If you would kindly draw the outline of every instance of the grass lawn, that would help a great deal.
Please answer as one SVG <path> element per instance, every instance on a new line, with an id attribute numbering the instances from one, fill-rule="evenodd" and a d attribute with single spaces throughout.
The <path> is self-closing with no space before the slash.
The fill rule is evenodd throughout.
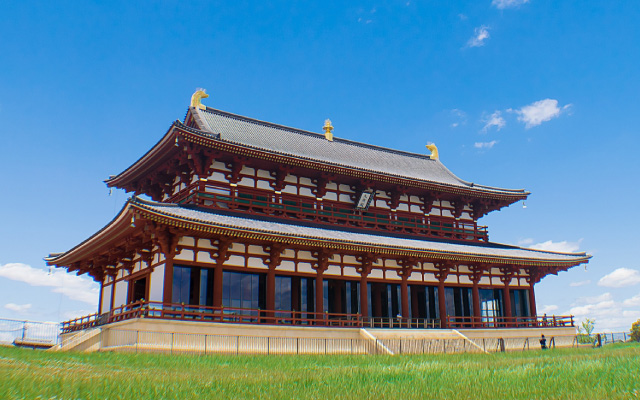
<path id="1" fill-rule="evenodd" d="M 403 356 L 207 356 L 147 354 L 93 353 L 68 353 L 0 347 L 0 399 L 141 399 L 276 398 L 447 399 L 640 399 L 640 343 L 611 345 L 598 349 L 589 348 L 486 354 Z"/>

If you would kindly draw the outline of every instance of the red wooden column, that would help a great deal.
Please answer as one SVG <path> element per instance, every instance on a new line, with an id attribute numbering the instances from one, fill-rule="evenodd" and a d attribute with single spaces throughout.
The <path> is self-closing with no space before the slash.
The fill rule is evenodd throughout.
<path id="1" fill-rule="evenodd" d="M 408 279 L 411 274 L 413 269 L 417 264 L 418 260 L 413 257 L 408 258 L 404 258 L 397 261 L 402 268 L 398 271 L 398 274 L 401 278 L 401 311 L 403 319 L 408 321 L 412 317 L 410 314 L 408 294 Z"/>
<path id="2" fill-rule="evenodd" d="M 164 276 L 163 303 L 172 303 L 173 270 L 173 259 L 175 255 L 177 245 L 180 239 L 180 236 L 177 231 L 166 228 L 162 229 L 157 229 L 155 233 L 156 235 L 158 245 L 165 258 L 164 263 Z"/>
<path id="3" fill-rule="evenodd" d="M 315 294 L 316 300 L 315 305 L 316 311 L 316 325 L 324 325 L 325 323 L 324 319 L 323 284 L 323 276 L 328 267 L 328 264 L 333 255 L 329 249 L 323 248 L 312 252 L 312 256 L 317 260 L 312 264 L 312 268 L 317 272 L 315 279 Z"/>
<path id="4" fill-rule="evenodd" d="M 448 326 L 446 319 L 447 315 L 446 314 L 446 306 L 445 289 L 444 280 L 440 280 L 438 286 L 438 294 L 439 312 L 441 324 L 441 329 L 446 329 Z"/>
<path id="5" fill-rule="evenodd" d="M 503 292 L 503 299 L 504 315 L 507 319 L 506 327 L 511 325 L 510 319 L 512 316 L 511 302 L 510 289 L 510 283 L 515 273 L 514 267 L 501 267 L 500 270 L 503 275 L 499 278 L 504 285 Z"/>
<path id="6" fill-rule="evenodd" d="M 357 267 L 357 272 L 361 274 L 360 285 L 360 303 L 359 308 L 361 316 L 365 318 L 369 316 L 368 313 L 368 276 L 373 268 L 373 263 L 377 262 L 377 257 L 370 253 L 367 253 L 355 258 L 361 264 L 360 267 Z"/>
<path id="7" fill-rule="evenodd" d="M 284 250 L 284 246 L 278 242 L 263 246 L 264 252 L 270 254 L 263 258 L 265 264 L 268 268 L 266 283 L 266 310 L 275 310 L 275 275 L 276 269 L 281 263 L 281 256 Z M 269 314 L 273 316 L 273 313 Z"/>
<path id="8" fill-rule="evenodd" d="M 213 307 L 222 307 L 223 303 L 223 268 L 224 262 L 228 260 L 230 256 L 228 251 L 232 244 L 232 238 L 222 236 L 217 239 L 211 239 L 211 245 L 216 249 L 210 253 L 211 256 L 215 261 L 213 284 Z"/>
<path id="9" fill-rule="evenodd" d="M 534 321 L 537 321 L 537 311 L 535 295 L 534 288 L 535 283 L 539 282 L 540 278 L 540 274 L 538 270 L 531 267 L 526 270 L 528 277 L 525 279 L 530 286 L 529 291 L 529 295 L 530 315 Z"/>
<path id="10" fill-rule="evenodd" d="M 359 273 L 361 273 L 360 286 L 360 303 L 359 307 L 360 313 L 362 317 L 368 317 L 368 276 L 370 272 L 363 271 Z"/>
<path id="11" fill-rule="evenodd" d="M 117 270 L 115 274 L 111 273 L 109 275 L 111 278 L 111 294 L 109 311 L 112 311 L 114 307 L 115 301 L 115 288 L 116 284 L 115 280 L 117 277 Z"/>
<path id="12" fill-rule="evenodd" d="M 102 312 L 103 293 L 104 285 L 104 276 L 102 276 L 100 284 L 99 302 L 98 307 L 98 314 L 101 314 Z"/>
<path id="13" fill-rule="evenodd" d="M 437 271 L 434 275 L 439 282 L 438 285 L 438 293 L 439 313 L 441 324 L 441 328 L 446 329 L 448 326 L 446 319 L 446 309 L 445 286 L 445 281 L 451 270 L 452 264 L 448 262 L 434 262 L 434 266 L 436 267 Z"/>
<path id="14" fill-rule="evenodd" d="M 529 289 L 529 294 L 530 312 L 530 316 L 534 318 L 538 317 L 537 316 L 536 301 L 535 299 L 534 284 L 532 283 Z"/>
<path id="15" fill-rule="evenodd" d="M 324 306 L 323 297 L 324 293 L 323 286 L 323 274 L 324 270 L 316 269 L 317 274 L 315 278 L 315 312 L 319 314 L 316 315 L 316 325 L 323 325 L 324 316 L 320 314 L 324 313 Z"/>
<path id="16" fill-rule="evenodd" d="M 164 267 L 163 290 L 163 303 L 172 303 L 172 292 L 173 270 L 173 260 L 165 257 Z"/>
<path id="17" fill-rule="evenodd" d="M 469 266 L 471 273 L 470 278 L 473 284 L 472 291 L 473 309 L 473 313 L 476 320 L 475 322 L 480 322 L 481 314 L 481 309 L 479 295 L 479 288 L 478 286 L 483 274 L 487 268 L 481 265 L 471 265 Z"/>

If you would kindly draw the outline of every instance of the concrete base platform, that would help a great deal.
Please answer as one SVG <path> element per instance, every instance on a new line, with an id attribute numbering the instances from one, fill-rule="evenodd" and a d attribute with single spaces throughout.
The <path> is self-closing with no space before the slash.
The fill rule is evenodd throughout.
<path id="1" fill-rule="evenodd" d="M 534 349 L 539 347 L 538 340 L 543 333 L 547 338 L 547 344 L 564 347 L 573 345 L 575 341 L 575 328 L 484 329 L 480 330 L 426 329 L 374 329 L 257 325 L 183 321 L 138 318 L 118 322 L 82 331 L 63 334 L 60 350 L 91 351 L 120 351 L 210 354 L 422 354 L 472 352 L 487 352 Z"/>

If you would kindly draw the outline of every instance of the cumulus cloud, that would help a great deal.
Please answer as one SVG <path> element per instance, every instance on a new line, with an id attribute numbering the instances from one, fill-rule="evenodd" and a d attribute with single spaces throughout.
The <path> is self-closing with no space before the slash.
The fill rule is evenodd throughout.
<path id="1" fill-rule="evenodd" d="M 632 269 L 626 268 L 619 268 L 608 274 L 603 277 L 598 281 L 598 285 L 600 286 L 617 288 L 636 285 L 640 283 L 640 271 Z"/>
<path id="2" fill-rule="evenodd" d="M 612 297 L 611 293 L 607 292 L 602 294 L 594 296 L 585 296 L 577 298 L 573 305 L 578 305 L 593 304 L 606 302 L 613 301 L 613 297 Z"/>
<path id="3" fill-rule="evenodd" d="M 539 250 L 556 252 L 569 253 L 575 252 L 579 250 L 582 239 L 578 240 L 580 241 L 574 242 L 564 241 L 558 242 L 554 242 L 550 240 L 532 245 L 528 248 Z"/>
<path id="4" fill-rule="evenodd" d="M 490 128 L 495 126 L 498 131 L 503 128 L 506 124 L 505 119 L 501 115 L 500 111 L 497 110 L 489 116 L 483 119 L 483 121 L 485 124 L 481 132 L 487 132 Z"/>
<path id="5" fill-rule="evenodd" d="M 623 305 L 626 307 L 640 307 L 640 293 L 630 298 L 623 301 Z"/>
<path id="6" fill-rule="evenodd" d="M 556 305 L 546 305 L 544 306 L 543 306 L 537 310 L 538 314 L 553 314 L 559 307 Z"/>
<path id="7" fill-rule="evenodd" d="M 588 318 L 596 320 L 596 327 L 598 331 L 618 331 L 628 330 L 632 322 L 640 318 L 640 311 L 636 310 L 640 303 L 640 295 L 635 296 L 622 302 L 615 301 L 611 293 L 607 292 L 599 295 L 587 297 L 581 297 L 576 300 L 571 309 L 565 313 L 574 315 L 578 321 Z"/>
<path id="8" fill-rule="evenodd" d="M 479 47 L 484 45 L 486 40 L 490 37 L 489 30 L 487 26 L 482 25 L 474 30 L 474 34 L 467 43 L 467 47 Z"/>
<path id="9" fill-rule="evenodd" d="M 529 0 L 493 0 L 492 2 L 492 6 L 496 7 L 498 9 L 503 9 L 514 8 L 522 5 L 529 2 Z"/>
<path id="10" fill-rule="evenodd" d="M 571 103 L 561 107 L 558 106 L 558 101 L 554 99 L 544 99 L 525 106 L 517 110 L 510 109 L 507 111 L 518 113 L 518 121 L 525 123 L 525 127 L 528 129 L 539 125 L 543 122 L 559 117 L 561 113 L 571 107 Z"/>
<path id="11" fill-rule="evenodd" d="M 487 142 L 478 142 L 474 143 L 474 147 L 478 149 L 491 149 L 494 145 L 498 143 L 498 141 L 494 140 L 493 141 Z"/>
<path id="12" fill-rule="evenodd" d="M 0 277 L 12 280 L 26 283 L 32 286 L 43 287 L 51 287 L 53 292 L 62 294 L 71 299 L 87 303 L 97 307 L 99 294 L 99 287 L 97 283 L 88 278 L 70 274 L 63 270 L 55 269 L 50 274 L 45 270 L 34 268 L 28 265 L 20 263 L 9 263 L 4 265 L 0 265 Z"/>
<path id="13" fill-rule="evenodd" d="M 32 306 L 31 304 L 23 304 L 21 305 L 13 303 L 8 303 L 3 307 L 5 308 L 12 311 L 19 313 L 24 313 L 29 310 Z"/>
<path id="14" fill-rule="evenodd" d="M 568 285 L 571 287 L 579 287 L 587 285 L 591 283 L 591 280 L 587 280 L 583 281 L 572 282 Z"/>

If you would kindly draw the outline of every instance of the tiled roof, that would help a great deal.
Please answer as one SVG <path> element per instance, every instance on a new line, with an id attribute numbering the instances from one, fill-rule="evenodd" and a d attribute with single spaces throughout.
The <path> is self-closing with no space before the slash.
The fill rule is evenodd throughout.
<path id="1" fill-rule="evenodd" d="M 248 218 L 173 204 L 151 202 L 135 198 L 131 202 L 141 208 L 170 218 L 202 224 L 213 227 L 230 228 L 238 231 L 255 233 L 270 234 L 292 238 L 324 240 L 335 243 L 392 248 L 403 250 L 431 252 L 446 254 L 492 258 L 506 258 L 515 260 L 569 263 L 579 264 L 588 260 L 591 256 L 585 253 L 561 253 L 536 250 L 495 243 L 463 243 L 448 241 L 424 240 L 412 238 L 381 235 L 311 226 L 304 226 L 290 223 L 278 222 L 265 219 Z"/>
<path id="2" fill-rule="evenodd" d="M 476 185 L 458 178 L 438 160 L 432 160 L 428 155 L 405 152 L 352 141 L 335 137 L 333 141 L 326 140 L 322 134 L 296 129 L 249 118 L 210 108 L 203 110 L 190 108 L 201 130 L 213 135 L 217 139 L 258 149 L 334 165 L 405 178 L 431 182 L 444 185 L 480 191 L 513 195 L 528 195 L 526 191 L 521 189 L 515 190 Z"/>

